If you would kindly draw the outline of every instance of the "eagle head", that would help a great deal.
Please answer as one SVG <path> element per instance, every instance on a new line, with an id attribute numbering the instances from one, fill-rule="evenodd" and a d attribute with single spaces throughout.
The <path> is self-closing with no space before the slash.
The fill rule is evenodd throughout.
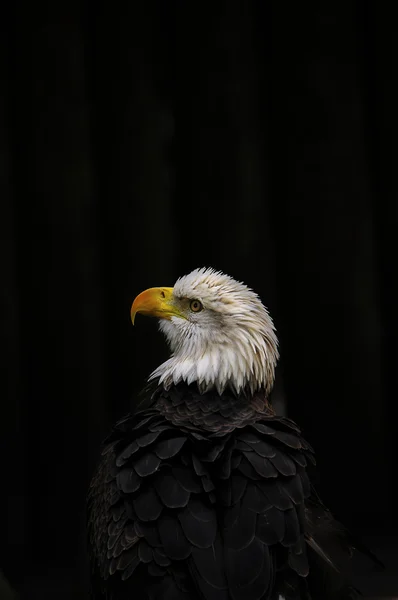
<path id="1" fill-rule="evenodd" d="M 274 380 L 275 367 L 278 358 L 277 339 L 272 319 L 256 293 L 242 283 L 223 273 L 210 268 L 200 268 L 178 279 L 173 288 L 164 287 L 150 288 L 136 297 L 131 308 L 131 316 L 133 324 L 137 313 L 158 317 L 160 329 L 165 335 L 172 353 L 170 358 L 151 374 L 150 379 L 157 379 L 166 389 L 183 381 L 189 384 L 196 383 L 202 393 L 215 388 L 220 396 L 227 387 L 237 394 L 246 391 L 254 392 L 263 389 L 267 394 L 271 390 Z"/>

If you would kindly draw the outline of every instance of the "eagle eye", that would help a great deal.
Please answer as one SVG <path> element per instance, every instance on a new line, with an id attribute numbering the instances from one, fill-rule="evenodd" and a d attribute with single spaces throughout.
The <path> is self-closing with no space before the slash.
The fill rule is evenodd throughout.
<path id="1" fill-rule="evenodd" d="M 190 305 L 190 310 L 195 313 L 196 313 L 200 312 L 203 308 L 203 307 L 202 303 L 198 300 L 194 299 L 196 300 L 191 300 Z"/>

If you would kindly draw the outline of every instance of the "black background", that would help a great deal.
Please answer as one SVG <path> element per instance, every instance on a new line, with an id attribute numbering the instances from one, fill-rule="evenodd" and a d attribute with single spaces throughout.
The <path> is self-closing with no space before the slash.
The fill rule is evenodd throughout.
<path id="1" fill-rule="evenodd" d="M 61 0 L 46 4 L 15 1 L 0 26 L 0 219 L 2 366 L 0 415 L 1 441 L 1 509 L 0 566 L 13 586 L 33 598 L 85 598 L 87 591 L 84 524 L 85 494 L 102 439 L 113 421 L 128 411 L 148 374 L 168 355 L 154 321 L 139 319 L 133 330 L 128 314 L 133 297 L 148 286 L 172 285 L 177 277 L 201 265 L 222 270 L 253 287 L 269 308 L 279 330 L 281 357 L 277 387 L 289 413 L 301 426 L 318 455 L 319 487 L 325 501 L 344 522 L 373 543 L 390 566 L 388 574 L 371 577 L 366 592 L 393 591 L 397 542 L 393 485 L 398 466 L 395 415 L 397 367 L 397 167 L 398 101 L 396 85 L 397 40 L 395 22 L 384 3 L 358 1 L 307 3 L 226 0 L 209 4 L 185 2 L 98 3 Z"/>

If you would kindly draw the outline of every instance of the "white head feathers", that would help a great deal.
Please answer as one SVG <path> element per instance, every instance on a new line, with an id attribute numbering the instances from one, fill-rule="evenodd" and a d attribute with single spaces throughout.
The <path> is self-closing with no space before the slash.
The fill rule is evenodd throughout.
<path id="1" fill-rule="evenodd" d="M 171 357 L 151 374 L 150 379 L 159 378 L 159 382 L 167 388 L 182 381 L 189 384 L 196 382 L 202 393 L 215 387 L 220 394 L 229 386 L 234 392 L 239 393 L 247 388 L 252 392 L 262 388 L 268 393 L 272 388 L 276 363 L 278 358 L 277 339 L 272 319 L 256 293 L 245 285 L 222 273 L 209 268 L 200 268 L 177 280 L 173 290 L 173 303 L 177 306 L 182 317 L 172 316 L 170 320 L 160 319 L 160 329 L 165 335 L 172 351 Z M 199 304 L 191 303 L 197 300 Z"/>

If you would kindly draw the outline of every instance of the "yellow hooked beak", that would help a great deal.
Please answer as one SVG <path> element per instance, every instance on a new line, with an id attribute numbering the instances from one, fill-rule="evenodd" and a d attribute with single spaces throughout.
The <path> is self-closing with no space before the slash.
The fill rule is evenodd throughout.
<path id="1" fill-rule="evenodd" d="M 173 315 L 181 318 L 185 318 L 173 304 L 173 288 L 162 287 L 146 289 L 136 297 L 131 308 L 131 319 L 134 326 L 134 323 L 136 314 L 139 313 L 146 315 L 170 320 Z"/>

